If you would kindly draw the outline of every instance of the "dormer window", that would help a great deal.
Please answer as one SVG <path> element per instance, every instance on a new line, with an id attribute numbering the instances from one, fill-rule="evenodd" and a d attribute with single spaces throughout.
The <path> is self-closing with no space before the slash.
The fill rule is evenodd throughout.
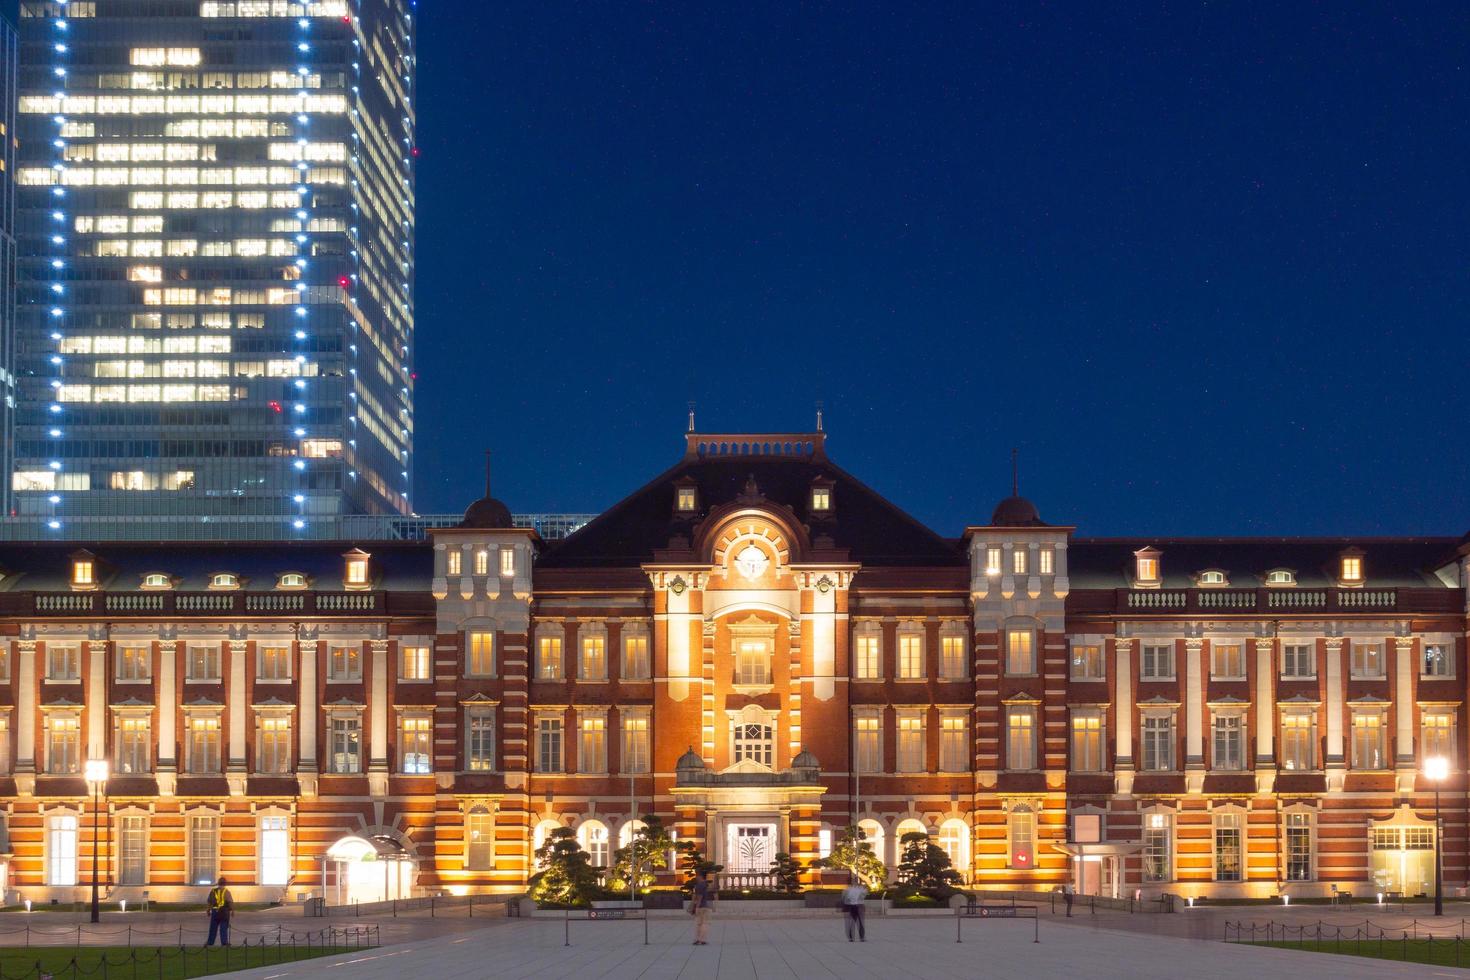
<path id="1" fill-rule="evenodd" d="M 516 568 L 515 555 L 514 550 L 510 548 L 502 548 L 500 551 L 500 574 L 504 577 L 514 577 Z"/>
<path id="2" fill-rule="evenodd" d="M 1363 552 L 1357 549 L 1350 549 L 1341 554 L 1339 578 L 1342 585 L 1347 586 L 1361 585 L 1364 580 Z"/>
<path id="3" fill-rule="evenodd" d="M 1228 578 L 1224 571 L 1211 569 L 1200 572 L 1197 577 L 1197 585 L 1201 587 L 1224 587 L 1228 586 Z"/>
<path id="4" fill-rule="evenodd" d="M 811 509 L 816 512 L 820 512 L 824 513 L 830 511 L 832 498 L 831 489 L 826 487 L 814 487 L 811 492 Z"/>
<path id="5" fill-rule="evenodd" d="M 1161 583 L 1161 575 L 1160 552 L 1153 548 L 1145 548 L 1135 552 L 1135 586 L 1155 586 Z"/>
<path id="6" fill-rule="evenodd" d="M 74 589 L 91 589 L 96 587 L 96 565 L 94 556 L 87 552 L 80 552 L 72 555 L 71 576 L 70 584 Z"/>
<path id="7" fill-rule="evenodd" d="M 1265 584 L 1271 587 L 1292 586 L 1296 584 L 1295 572 L 1289 569 L 1274 569 L 1267 572 L 1265 578 Z"/>
<path id="8" fill-rule="evenodd" d="M 141 588 L 145 590 L 168 590 L 173 588 L 174 584 L 172 577 L 164 573 L 149 573 L 142 576 Z"/>
<path id="9" fill-rule="evenodd" d="M 676 499 L 676 509 L 682 513 L 693 513 L 697 507 L 697 489 L 692 486 L 682 486 L 677 488 Z"/>
<path id="10" fill-rule="evenodd" d="M 303 573 L 289 572 L 281 574 L 278 578 L 276 588 L 283 590 L 294 590 L 305 589 L 307 585 L 306 577 Z"/>
<path id="11" fill-rule="evenodd" d="M 240 585 L 239 578 L 236 574 L 227 572 L 214 573 L 210 578 L 209 588 L 212 590 L 231 590 L 238 589 Z"/>
<path id="12" fill-rule="evenodd" d="M 369 555 L 359 549 L 355 549 L 345 554 L 344 585 L 347 589 L 366 589 L 370 586 L 369 569 Z"/>

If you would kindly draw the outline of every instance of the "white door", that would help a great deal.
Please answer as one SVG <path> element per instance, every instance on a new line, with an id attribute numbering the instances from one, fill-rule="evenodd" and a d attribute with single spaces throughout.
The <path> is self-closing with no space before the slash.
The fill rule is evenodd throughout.
<path id="1" fill-rule="evenodd" d="M 775 826 L 771 824 L 730 824 L 727 832 L 726 871 L 736 873 L 768 873 L 775 858 Z"/>

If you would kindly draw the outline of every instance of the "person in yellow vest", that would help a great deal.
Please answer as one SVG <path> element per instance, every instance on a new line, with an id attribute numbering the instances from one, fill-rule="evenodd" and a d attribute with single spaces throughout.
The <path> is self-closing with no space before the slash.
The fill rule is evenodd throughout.
<path id="1" fill-rule="evenodd" d="M 233 899 L 225 880 L 222 876 L 208 895 L 207 906 L 209 917 L 209 931 L 206 946 L 214 946 L 217 936 L 224 947 L 230 946 L 229 932 L 230 920 L 233 910 Z"/>

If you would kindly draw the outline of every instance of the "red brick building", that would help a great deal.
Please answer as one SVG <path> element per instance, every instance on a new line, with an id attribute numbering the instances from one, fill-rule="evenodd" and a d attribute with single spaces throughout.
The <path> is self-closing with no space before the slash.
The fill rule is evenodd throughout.
<path id="1" fill-rule="evenodd" d="M 189 897 L 223 873 L 243 898 L 321 893 L 338 902 L 414 893 L 521 889 L 547 830 L 570 825 L 599 865 L 628 837 L 631 815 L 653 812 L 734 874 L 763 874 L 779 850 L 808 863 L 856 821 L 891 867 L 903 832 L 930 832 L 976 887 L 1047 887 L 1071 879 L 1082 892 L 1264 895 L 1431 890 L 1436 833 L 1426 760 L 1443 758 L 1445 882 L 1467 884 L 1464 726 L 1467 553 L 1464 539 L 1086 539 L 1014 496 L 954 538 L 929 530 L 830 461 L 820 433 L 688 437 L 685 458 L 565 541 L 547 546 L 488 497 L 426 543 L 33 546 L 0 548 L 0 756 L 6 889 L 43 901 L 90 885 L 94 819 L 104 880 L 113 896 Z M 104 802 L 95 812 L 83 769 L 92 758 L 110 763 Z"/>

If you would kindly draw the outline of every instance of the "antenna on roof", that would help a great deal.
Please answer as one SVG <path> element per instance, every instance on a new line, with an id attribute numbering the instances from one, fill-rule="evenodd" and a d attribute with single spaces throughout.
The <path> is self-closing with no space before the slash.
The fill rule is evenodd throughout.
<path id="1" fill-rule="evenodd" d="M 687 432 L 691 433 L 695 433 L 695 402 L 691 400 L 688 404 L 688 425 Z"/>
<path id="2" fill-rule="evenodd" d="M 484 450 L 485 462 L 485 498 L 491 498 L 491 450 Z"/>
<path id="3" fill-rule="evenodd" d="M 816 432 L 823 432 L 823 402 L 819 399 L 816 403 Z"/>
<path id="4" fill-rule="evenodd" d="M 1012 497 L 1019 497 L 1018 482 L 1018 449 L 1013 447 L 1011 451 L 1012 485 Z"/>

